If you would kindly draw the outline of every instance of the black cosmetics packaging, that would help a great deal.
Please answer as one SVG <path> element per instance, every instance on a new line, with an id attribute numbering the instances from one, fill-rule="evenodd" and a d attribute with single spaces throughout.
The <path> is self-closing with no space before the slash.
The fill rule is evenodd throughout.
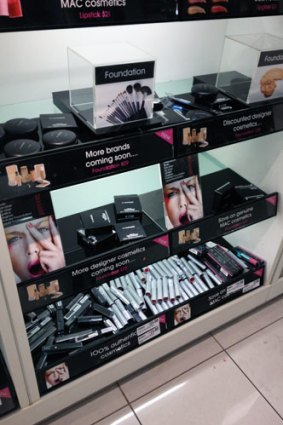
<path id="1" fill-rule="evenodd" d="M 131 221 L 120 223 L 118 223 L 114 226 L 117 233 L 117 235 L 119 242 L 124 243 L 122 242 L 127 242 L 139 239 L 146 237 L 146 234 L 142 225 L 138 220 L 133 220 L 135 221 Z"/>
<path id="2" fill-rule="evenodd" d="M 86 236 L 93 235 L 99 235 L 112 232 L 113 226 L 109 215 L 106 209 L 101 208 L 81 213 L 80 217 L 81 217 L 82 226 L 84 230 Z"/>
<path id="3" fill-rule="evenodd" d="M 63 129 L 70 130 L 75 132 L 79 129 L 74 118 L 72 114 L 70 113 L 58 113 L 56 114 L 42 114 L 39 116 L 40 120 L 41 128 L 43 133 L 53 130 Z"/>
<path id="4" fill-rule="evenodd" d="M 142 219 L 142 209 L 140 201 L 139 196 L 135 194 L 133 195 L 126 195 L 114 196 L 114 203 L 116 219 L 117 221 L 138 220 Z"/>
<path id="5" fill-rule="evenodd" d="M 234 205 L 237 204 L 237 197 L 234 185 L 233 185 L 228 181 L 216 189 L 214 191 L 213 206 L 213 210 L 217 212 L 218 211 L 225 210 L 230 208 Z"/>
<path id="6" fill-rule="evenodd" d="M 77 230 L 77 239 L 79 244 L 88 252 L 93 254 L 94 253 L 100 253 L 104 251 L 113 247 L 113 244 L 116 240 L 116 233 L 111 230 L 110 232 L 101 234 L 91 235 L 86 235 L 85 230 L 86 229 L 81 229 Z"/>

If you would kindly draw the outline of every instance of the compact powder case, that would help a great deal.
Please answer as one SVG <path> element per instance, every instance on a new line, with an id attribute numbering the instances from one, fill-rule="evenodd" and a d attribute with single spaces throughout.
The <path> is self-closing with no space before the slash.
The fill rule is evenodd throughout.
<path id="1" fill-rule="evenodd" d="M 4 153 L 6 157 L 21 157 L 27 155 L 34 154 L 40 152 L 41 148 L 40 144 L 37 142 L 33 140 L 27 139 L 18 139 L 8 142 L 4 147 Z"/>
<path id="2" fill-rule="evenodd" d="M 12 119 L 8 121 L 4 124 L 4 129 L 9 139 L 9 140 L 20 139 L 33 139 L 38 140 L 38 135 L 37 130 L 38 128 L 36 120 L 32 119 L 22 118 L 18 118 L 16 119 Z"/>
<path id="3" fill-rule="evenodd" d="M 77 138 L 76 134 L 72 131 L 71 130 L 67 130 L 61 129 L 63 130 L 54 130 L 47 132 L 42 136 L 42 140 L 44 145 L 47 149 L 51 149 L 68 146 L 72 145 L 77 143 Z"/>

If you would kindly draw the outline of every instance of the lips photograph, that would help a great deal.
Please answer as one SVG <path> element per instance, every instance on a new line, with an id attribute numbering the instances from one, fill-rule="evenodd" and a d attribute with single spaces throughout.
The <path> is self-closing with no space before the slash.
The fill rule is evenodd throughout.
<path id="1" fill-rule="evenodd" d="M 30 220 L 23 223 L 15 224 L 5 228 L 5 233 L 15 278 L 17 283 L 27 280 L 40 278 L 47 273 L 61 268 L 65 266 L 65 259 L 60 236 L 52 216 L 46 216 L 41 218 Z"/>

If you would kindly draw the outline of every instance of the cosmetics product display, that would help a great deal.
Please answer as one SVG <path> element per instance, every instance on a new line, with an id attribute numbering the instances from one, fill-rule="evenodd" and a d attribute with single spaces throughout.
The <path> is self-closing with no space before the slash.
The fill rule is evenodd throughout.
<path id="1" fill-rule="evenodd" d="M 16 139 L 5 144 L 4 149 L 4 153 L 7 158 L 19 158 L 25 156 L 39 153 L 41 150 L 41 145 L 37 142 L 31 139 Z"/>
<path id="2" fill-rule="evenodd" d="M 77 143 L 77 137 L 75 133 L 73 131 L 69 130 L 61 129 L 63 130 L 53 130 L 49 131 L 44 134 L 43 133 L 42 140 L 44 145 L 47 149 L 51 149 L 73 145 Z"/>
<path id="3" fill-rule="evenodd" d="M 140 239 L 146 237 L 146 234 L 140 221 L 134 220 L 131 221 L 123 222 L 115 224 L 115 229 L 117 233 L 118 240 L 121 242 L 133 241 L 134 240 Z"/>
<path id="4" fill-rule="evenodd" d="M 73 48 L 68 48 L 68 55 L 71 110 L 90 127 L 94 130 L 112 126 L 120 126 L 126 123 L 150 119 L 153 115 L 154 81 L 154 72 L 155 62 L 152 57 L 142 50 L 128 43 L 116 43 L 112 44 L 96 45 L 89 47 L 84 46 Z M 78 68 L 83 71 L 80 85 L 77 84 L 77 78 Z"/>
<path id="5" fill-rule="evenodd" d="M 114 203 L 116 219 L 118 221 L 136 220 L 141 218 L 142 214 L 142 209 L 140 201 L 138 195 L 121 195 L 119 196 L 114 196 Z"/>
<path id="6" fill-rule="evenodd" d="M 80 292 L 74 296 L 49 305 L 43 310 L 26 314 L 26 330 L 37 373 L 41 374 L 58 363 L 65 362 L 69 365 L 69 371 L 72 375 L 69 362 L 72 356 L 75 362 L 79 362 L 80 356 L 89 348 L 99 350 L 100 344 L 107 346 L 122 338 L 127 329 L 131 332 L 143 323 L 147 323 L 149 327 L 153 318 L 165 314 L 168 329 L 179 325 L 197 316 L 198 309 L 207 308 L 205 300 L 214 299 L 220 292 L 225 295 L 223 301 L 244 289 L 246 279 L 249 290 L 259 285 L 259 281 L 250 287 L 249 280 L 254 273 L 264 267 L 264 262 L 252 254 L 239 247 L 233 248 L 224 243 L 208 242 L 188 250 L 181 256 L 173 255 L 137 270 L 113 279 L 93 288 L 87 292 Z"/>
<path id="7" fill-rule="evenodd" d="M 4 123 L 4 129 L 6 133 L 9 140 L 13 140 L 22 138 L 26 139 L 30 139 L 37 140 L 38 138 L 38 134 L 37 132 L 38 128 L 37 121 L 32 119 L 22 118 L 16 118 L 8 121 Z"/>
<path id="8" fill-rule="evenodd" d="M 97 209 L 90 211 L 81 213 L 81 222 L 87 236 L 94 234 L 101 234 L 111 232 L 113 228 L 113 224 L 108 213 L 107 209 L 100 208 L 102 209 Z"/>
<path id="9" fill-rule="evenodd" d="M 78 131 L 78 127 L 76 122 L 72 114 L 70 113 L 58 113 L 54 114 L 40 114 L 39 117 L 41 129 L 43 133 L 49 131 L 58 129 L 62 130 L 63 129 L 72 131 L 76 132 Z"/>
<path id="10" fill-rule="evenodd" d="M 45 166 L 42 162 L 41 164 L 36 164 L 32 167 L 28 167 L 27 165 L 23 165 L 19 167 L 15 164 L 10 165 L 5 167 L 5 169 L 8 181 L 8 185 L 11 187 L 20 186 L 25 186 L 29 187 L 42 188 L 46 187 L 50 185 L 50 181 L 46 180 L 46 175 Z"/>
<path id="11" fill-rule="evenodd" d="M 141 221 L 144 213 L 143 212 L 140 200 L 138 194 L 128 195 L 114 196 L 114 203 L 107 208 L 98 208 L 80 213 L 80 217 L 82 228 L 77 230 L 77 240 L 80 245 L 85 248 L 88 253 L 93 254 L 94 252 L 98 253 L 114 247 L 119 247 L 119 245 L 124 243 L 138 240 L 146 237 L 147 235 Z"/>

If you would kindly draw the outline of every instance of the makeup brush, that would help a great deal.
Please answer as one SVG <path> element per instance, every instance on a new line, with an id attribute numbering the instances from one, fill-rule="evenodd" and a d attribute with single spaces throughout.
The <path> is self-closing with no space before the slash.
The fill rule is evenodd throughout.
<path id="1" fill-rule="evenodd" d="M 142 101 L 141 84 L 139 83 L 135 83 L 133 87 L 134 89 L 135 101 L 138 112 L 138 115 L 140 115 L 140 110 Z"/>
<path id="2" fill-rule="evenodd" d="M 147 86 L 142 86 L 141 88 L 141 92 L 143 97 L 141 105 L 141 112 L 144 117 L 148 117 L 151 116 L 152 112 L 152 105 L 149 105 L 149 102 L 146 101 L 147 96 L 151 95 L 152 94 L 152 90 Z"/>
<path id="3" fill-rule="evenodd" d="M 128 85 L 126 88 L 126 90 L 128 94 L 130 101 L 131 104 L 135 112 L 136 118 L 138 117 L 138 111 L 136 107 L 133 93 L 133 87 L 132 85 Z"/>

